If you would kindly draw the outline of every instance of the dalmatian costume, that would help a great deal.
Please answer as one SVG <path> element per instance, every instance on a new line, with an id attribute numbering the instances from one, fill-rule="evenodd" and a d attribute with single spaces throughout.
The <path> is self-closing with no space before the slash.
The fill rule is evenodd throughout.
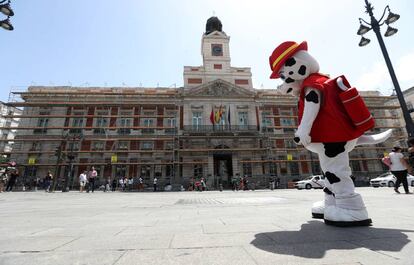
<path id="1" fill-rule="evenodd" d="M 306 149 L 318 154 L 321 168 L 325 177 L 324 200 L 313 204 L 312 209 L 312 217 L 317 218 L 323 218 L 326 224 L 340 226 L 367 226 L 372 224 L 361 196 L 356 191 L 351 177 L 352 173 L 349 163 L 349 157 L 348 153 L 354 149 L 356 145 L 367 144 L 376 144 L 384 141 L 391 135 L 392 129 L 376 135 L 364 135 L 364 132 L 374 126 L 374 122 L 369 112 L 370 117 L 362 122 L 372 122 L 371 126 L 364 129 L 358 129 L 349 117 L 338 95 L 351 89 L 348 82 L 343 76 L 332 79 L 319 73 L 319 64 L 307 51 L 307 42 L 298 43 L 289 41 L 283 43 L 276 48 L 269 59 L 272 72 L 271 79 L 279 78 L 283 79 L 283 84 L 278 88 L 282 93 L 291 94 L 299 98 L 298 103 L 298 111 L 299 125 L 293 140 L 298 144 L 302 144 Z M 353 111 L 359 115 L 358 110 Z"/>

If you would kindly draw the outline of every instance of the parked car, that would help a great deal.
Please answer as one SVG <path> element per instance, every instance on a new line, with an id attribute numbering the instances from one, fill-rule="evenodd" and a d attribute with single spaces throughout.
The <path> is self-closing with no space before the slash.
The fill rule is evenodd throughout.
<path id="1" fill-rule="evenodd" d="M 325 183 L 325 177 L 322 175 L 317 175 L 313 176 L 310 176 L 303 180 L 295 182 L 295 188 L 299 189 L 324 188 L 325 186 L 324 181 Z"/>
<path id="2" fill-rule="evenodd" d="M 371 179 L 370 182 L 371 186 L 375 188 L 380 187 L 394 187 L 396 182 L 396 179 L 392 173 L 388 172 L 382 174 L 376 178 Z M 414 176 L 408 174 L 407 177 L 408 184 L 411 186 L 414 186 Z"/>

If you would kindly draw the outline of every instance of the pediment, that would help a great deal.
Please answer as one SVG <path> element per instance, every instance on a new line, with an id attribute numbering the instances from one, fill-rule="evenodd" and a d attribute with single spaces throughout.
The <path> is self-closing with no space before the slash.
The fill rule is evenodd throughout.
<path id="1" fill-rule="evenodd" d="M 217 79 L 208 83 L 195 87 L 189 89 L 184 92 L 185 96 L 218 97 L 225 97 L 229 98 L 234 97 L 254 97 L 256 93 L 253 91 L 233 84 L 229 82 L 225 81 L 221 79 Z"/>

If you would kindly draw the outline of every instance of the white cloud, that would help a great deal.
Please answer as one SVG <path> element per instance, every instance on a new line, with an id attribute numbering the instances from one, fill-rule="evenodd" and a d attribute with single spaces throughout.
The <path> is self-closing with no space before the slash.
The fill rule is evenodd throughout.
<path id="1" fill-rule="evenodd" d="M 383 87 L 385 83 L 388 84 L 389 76 L 388 77 L 388 72 L 386 66 L 383 62 L 377 62 L 369 71 L 361 75 L 357 82 L 356 83 L 356 87 L 360 90 L 377 90 L 382 87 Z"/>
<path id="2" fill-rule="evenodd" d="M 379 90 L 382 92 L 388 93 L 392 91 L 393 87 L 390 76 L 388 70 L 384 61 L 383 60 L 376 63 L 366 72 L 362 74 L 356 83 L 356 87 L 360 90 Z M 411 69 L 414 64 L 414 52 L 410 52 L 399 58 L 394 66 L 399 83 L 402 90 L 409 87 L 413 86 L 414 82 L 414 71 Z"/>
<path id="3" fill-rule="evenodd" d="M 413 69 L 414 61 L 414 52 L 412 52 L 405 55 L 398 61 L 397 72 L 397 76 L 400 81 L 405 82 L 410 82 L 412 85 L 414 82 L 414 73 Z"/>

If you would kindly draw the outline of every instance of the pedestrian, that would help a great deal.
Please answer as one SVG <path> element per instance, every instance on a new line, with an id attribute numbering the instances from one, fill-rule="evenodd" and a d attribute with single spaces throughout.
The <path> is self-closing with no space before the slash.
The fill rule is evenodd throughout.
<path id="1" fill-rule="evenodd" d="M 39 177 L 35 177 L 33 181 L 34 192 L 35 191 L 39 190 L 38 189 L 38 187 L 40 180 L 40 178 Z"/>
<path id="2" fill-rule="evenodd" d="M 11 172 L 9 178 L 6 189 L 6 191 L 12 191 L 14 184 L 15 186 L 16 181 L 19 176 L 19 173 L 17 169 L 15 167 Z"/>
<path id="3" fill-rule="evenodd" d="M 242 181 L 243 181 L 243 189 L 244 191 L 248 190 L 248 181 L 247 176 L 245 176 Z"/>
<path id="4" fill-rule="evenodd" d="M 154 190 L 152 191 L 156 192 L 157 190 L 157 181 L 158 181 L 156 177 L 154 177 L 153 184 L 153 188 Z"/>
<path id="5" fill-rule="evenodd" d="M 138 182 L 138 187 L 139 191 L 143 191 L 144 189 L 144 185 L 142 176 L 141 178 L 140 176 Z"/>
<path id="6" fill-rule="evenodd" d="M 207 187 L 206 184 L 204 177 L 202 178 L 201 178 L 200 182 L 201 186 L 201 190 L 204 191 L 205 191 Z"/>
<path id="7" fill-rule="evenodd" d="M 107 177 L 105 183 L 104 192 L 109 192 L 110 190 L 110 177 Z"/>
<path id="8" fill-rule="evenodd" d="M 3 192 L 4 192 L 4 188 L 6 184 L 8 179 L 7 174 L 7 172 L 5 171 L 1 173 L 0 180 L 0 193 Z"/>
<path id="9" fill-rule="evenodd" d="M 414 170 L 414 138 L 413 138 L 408 141 L 409 148 L 408 149 L 408 163 L 412 171 L 413 168 Z"/>
<path id="10" fill-rule="evenodd" d="M 112 181 L 112 186 L 111 184 L 112 192 L 114 192 L 116 191 L 117 181 L 117 180 L 114 176 L 114 179 Z"/>
<path id="11" fill-rule="evenodd" d="M 280 179 L 278 176 L 276 179 L 276 189 L 279 189 L 280 185 Z"/>
<path id="12" fill-rule="evenodd" d="M 50 188 L 53 177 L 53 176 L 50 171 L 48 171 L 44 179 L 44 186 L 45 192 L 50 192 Z"/>
<path id="13" fill-rule="evenodd" d="M 235 176 L 233 176 L 231 180 L 232 184 L 232 190 L 234 191 L 238 191 L 239 185 L 239 181 L 237 175 Z"/>
<path id="14" fill-rule="evenodd" d="M 271 176 L 269 182 L 270 186 L 270 190 L 274 190 L 275 186 L 275 180 L 273 176 Z"/>
<path id="15" fill-rule="evenodd" d="M 87 181 L 87 173 L 88 172 L 84 171 L 80 174 L 79 178 L 80 190 L 80 192 L 84 192 L 83 191 L 86 185 Z"/>
<path id="16" fill-rule="evenodd" d="M 123 177 L 123 183 L 122 190 L 125 191 L 126 191 L 126 190 L 128 183 L 128 179 L 125 177 Z"/>
<path id="17" fill-rule="evenodd" d="M 408 164 L 403 154 L 402 153 L 402 148 L 398 146 L 395 146 L 389 154 L 390 162 L 391 160 L 390 169 L 391 173 L 397 178 L 395 185 L 394 190 L 396 193 L 400 193 L 398 189 L 399 189 L 400 184 L 402 183 L 406 194 L 410 194 L 408 186 L 407 176 L 408 172 Z"/>
<path id="18" fill-rule="evenodd" d="M 132 177 L 130 177 L 128 181 L 128 191 L 131 191 L 133 189 L 133 185 L 134 181 Z"/>
<path id="19" fill-rule="evenodd" d="M 90 172 L 89 173 L 89 177 L 88 181 L 89 183 L 88 188 L 88 192 L 90 191 L 94 192 L 95 187 L 95 183 L 97 176 L 97 172 L 94 167 L 92 167 Z"/>

